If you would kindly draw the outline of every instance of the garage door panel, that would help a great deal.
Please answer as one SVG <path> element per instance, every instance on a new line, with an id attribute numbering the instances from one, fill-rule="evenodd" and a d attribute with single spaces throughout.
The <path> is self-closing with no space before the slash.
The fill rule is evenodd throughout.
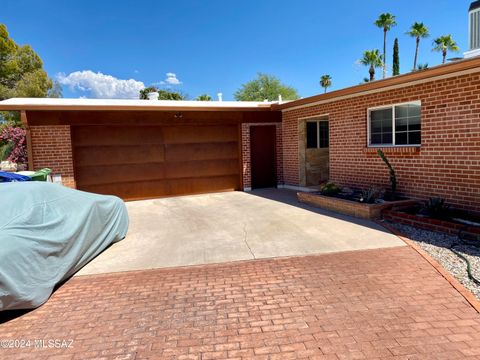
<path id="1" fill-rule="evenodd" d="M 238 160 L 228 160 L 215 160 L 197 161 L 170 163 L 166 164 L 165 176 L 170 179 L 196 177 L 209 177 L 238 174 Z"/>
<path id="2" fill-rule="evenodd" d="M 238 176 L 235 175 L 231 176 L 223 176 L 208 178 L 192 178 L 186 179 L 164 180 L 142 181 L 107 184 L 85 185 L 82 190 L 91 192 L 118 196 L 122 198 L 131 200 L 138 199 L 159 197 L 183 195 L 188 194 L 198 194 L 207 192 L 224 191 L 231 191 L 237 189 Z"/>
<path id="3" fill-rule="evenodd" d="M 165 144 L 182 144 L 209 143 L 213 143 L 231 141 L 238 141 L 238 130 L 237 126 L 169 126 L 163 128 L 163 137 Z"/>
<path id="4" fill-rule="evenodd" d="M 164 145 L 126 145 L 124 146 L 93 146 L 89 147 L 85 146 L 75 148 L 75 160 L 77 166 L 87 166 L 116 165 L 142 163 L 163 162 L 165 159 Z"/>
<path id="5" fill-rule="evenodd" d="M 165 146 L 165 161 L 184 161 L 201 160 L 224 159 L 238 159 L 238 141 L 232 141 L 230 142 L 207 143 L 199 144 L 169 144 Z"/>
<path id="6" fill-rule="evenodd" d="M 78 189 L 92 192 L 117 195 L 125 199 L 135 199 L 240 189 L 239 137 L 237 125 L 210 125 L 200 126 L 184 125 L 180 126 L 96 126 L 72 127 L 72 136 L 76 183 Z"/>
<path id="7" fill-rule="evenodd" d="M 151 198 L 165 196 L 170 193 L 168 180 L 155 180 L 153 181 L 140 181 L 124 183 L 103 184 L 91 185 L 87 185 L 82 188 L 84 191 L 117 196 L 121 198 L 131 200 L 145 198 Z"/>
<path id="8" fill-rule="evenodd" d="M 162 127 L 154 126 L 131 126 L 127 127 L 123 126 L 92 126 L 88 127 L 74 127 L 72 142 L 77 146 L 115 145 L 118 146 L 148 144 L 163 144 Z"/>
<path id="9" fill-rule="evenodd" d="M 77 182 L 83 185 L 106 184 L 111 184 L 119 182 L 139 181 L 146 180 L 165 179 L 165 163 L 149 163 L 147 164 L 110 165 L 108 166 L 95 166 L 79 167 L 77 173 Z"/>
<path id="10" fill-rule="evenodd" d="M 221 191 L 236 190 L 238 187 L 238 175 L 230 175 L 226 176 L 211 177 L 188 179 L 177 179 L 169 181 L 169 195 L 194 194 L 216 191 Z"/>

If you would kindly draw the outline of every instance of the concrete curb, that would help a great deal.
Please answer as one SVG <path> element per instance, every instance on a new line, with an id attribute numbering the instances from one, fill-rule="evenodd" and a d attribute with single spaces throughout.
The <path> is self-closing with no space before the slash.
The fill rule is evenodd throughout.
<path id="1" fill-rule="evenodd" d="M 413 241 L 408 238 L 398 230 L 383 222 L 376 221 L 377 224 L 381 225 L 388 230 L 398 237 L 419 254 L 428 262 L 449 282 L 451 286 L 455 288 L 467 301 L 479 314 L 480 312 L 480 301 L 467 289 L 452 275 L 442 267 L 442 265 L 429 255 L 429 254 Z"/>

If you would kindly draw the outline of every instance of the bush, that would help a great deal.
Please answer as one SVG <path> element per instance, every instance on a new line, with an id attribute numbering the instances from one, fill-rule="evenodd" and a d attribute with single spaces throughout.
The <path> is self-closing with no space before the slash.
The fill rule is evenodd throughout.
<path id="1" fill-rule="evenodd" d="M 341 190 L 342 189 L 335 184 L 331 182 L 328 183 L 322 186 L 320 190 L 322 195 L 331 196 L 338 194 Z"/>
<path id="2" fill-rule="evenodd" d="M 0 150 L 1 160 L 7 160 L 16 163 L 25 164 L 27 161 L 26 130 L 21 128 L 8 125 L 1 130 L 0 135 Z"/>

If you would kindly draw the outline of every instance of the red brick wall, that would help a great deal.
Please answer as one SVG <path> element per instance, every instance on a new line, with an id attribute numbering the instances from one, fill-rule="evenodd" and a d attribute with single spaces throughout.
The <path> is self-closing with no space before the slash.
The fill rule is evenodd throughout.
<path id="1" fill-rule="evenodd" d="M 63 184 L 69 187 L 75 188 L 71 139 L 70 126 L 66 125 L 50 125 L 46 126 L 30 126 L 32 145 L 33 165 L 35 170 L 47 167 L 52 169 L 52 173 L 61 174 Z"/>
<path id="2" fill-rule="evenodd" d="M 276 152 L 277 160 L 276 158 L 277 174 L 277 184 L 283 184 L 283 161 L 282 138 L 282 128 L 281 123 L 242 123 L 242 163 L 243 185 L 244 189 L 251 189 L 251 161 L 250 142 L 250 127 L 253 126 L 276 125 Z"/>
<path id="3" fill-rule="evenodd" d="M 408 195 L 421 198 L 437 196 L 446 198 L 448 202 L 457 206 L 476 210 L 480 210 L 480 73 L 474 73 L 397 89 L 354 97 L 313 106 L 283 111 L 284 179 L 286 184 L 299 186 L 299 168 L 298 129 L 299 119 L 318 115 L 329 114 L 330 126 L 330 180 L 344 186 L 367 187 L 371 185 L 388 187 L 388 170 L 374 150 L 367 148 L 367 108 L 372 107 L 419 100 L 422 102 L 422 147 L 417 149 L 401 148 L 385 152 L 397 171 L 398 190 Z"/>

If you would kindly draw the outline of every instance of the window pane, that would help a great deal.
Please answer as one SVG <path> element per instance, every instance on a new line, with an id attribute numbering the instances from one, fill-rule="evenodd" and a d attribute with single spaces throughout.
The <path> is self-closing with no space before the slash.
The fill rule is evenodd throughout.
<path id="1" fill-rule="evenodd" d="M 405 117 L 409 116 L 408 115 L 408 105 L 400 105 L 395 107 L 395 112 L 396 118 Z"/>
<path id="2" fill-rule="evenodd" d="M 411 131 L 419 131 L 421 128 L 420 120 L 420 116 L 417 116 L 409 118 L 409 122 L 408 130 Z"/>
<path id="3" fill-rule="evenodd" d="M 319 124 L 319 130 L 320 148 L 328 148 L 329 146 L 329 122 L 327 121 L 320 121 Z"/>
<path id="4" fill-rule="evenodd" d="M 417 104 L 409 104 L 408 107 L 409 107 L 408 116 L 411 117 L 416 116 L 420 116 L 421 108 L 421 106 Z"/>
<path id="5" fill-rule="evenodd" d="M 371 134 L 370 139 L 370 144 L 392 144 L 392 118 L 393 112 L 392 108 L 385 109 L 375 110 L 370 111 L 370 130 Z"/>
<path id="6" fill-rule="evenodd" d="M 408 129 L 408 120 L 405 118 L 399 119 L 397 118 L 396 120 L 395 129 L 397 132 L 400 131 L 407 131 Z"/>
<path id="7" fill-rule="evenodd" d="M 371 134 L 371 138 L 370 143 L 373 144 L 382 144 L 382 137 L 380 133 L 373 133 L 375 134 Z"/>
<path id="8" fill-rule="evenodd" d="M 399 145 L 404 145 L 408 144 L 408 133 L 406 132 L 402 132 L 398 133 L 398 132 L 395 134 L 396 138 L 396 144 Z"/>
<path id="9" fill-rule="evenodd" d="M 395 106 L 395 132 L 396 130 L 395 139 L 396 145 L 416 145 L 420 144 L 421 117 L 420 112 L 421 106 L 417 104 L 407 104 L 405 105 L 401 105 Z"/>
<path id="10" fill-rule="evenodd" d="M 382 144 L 391 144 L 393 143 L 393 139 L 391 131 L 390 133 L 385 133 L 385 131 L 382 135 Z"/>
<path id="11" fill-rule="evenodd" d="M 421 132 L 419 131 L 415 131 L 413 132 L 409 132 L 409 144 L 414 145 L 420 145 L 421 143 Z"/>
<path id="12" fill-rule="evenodd" d="M 317 122 L 308 122 L 306 123 L 307 141 L 307 148 L 317 148 Z"/>
<path id="13" fill-rule="evenodd" d="M 371 119 L 373 120 L 377 120 L 392 119 L 392 109 L 390 108 L 385 109 L 375 110 L 371 111 Z"/>
<path id="14" fill-rule="evenodd" d="M 371 132 L 381 132 L 382 130 L 382 121 L 380 120 L 372 120 L 371 123 Z"/>

